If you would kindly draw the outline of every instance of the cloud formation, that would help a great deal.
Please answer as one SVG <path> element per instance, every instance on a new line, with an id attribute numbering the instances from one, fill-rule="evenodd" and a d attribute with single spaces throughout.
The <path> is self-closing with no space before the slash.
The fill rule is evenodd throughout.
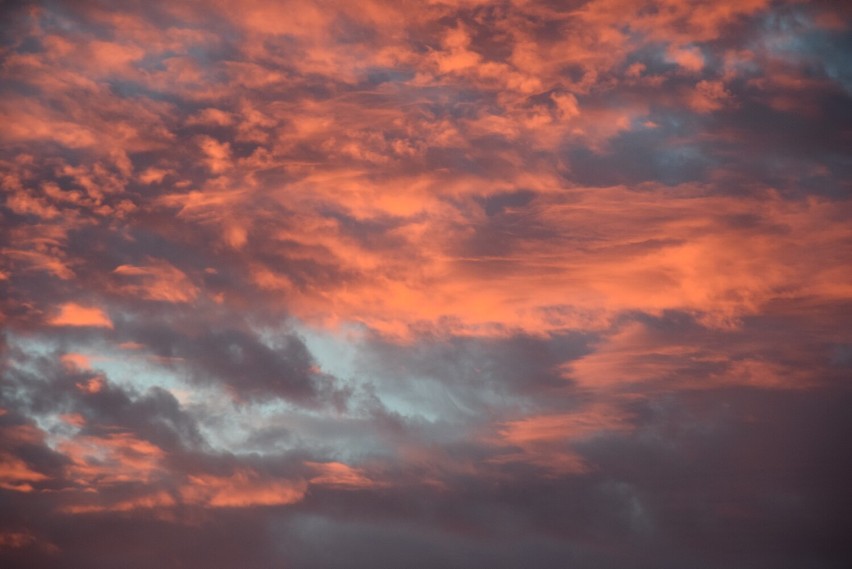
<path id="1" fill-rule="evenodd" d="M 815 1 L 509 0 L 122 3 L 24 1 L 8 6 L 0 30 L 0 464 L 0 565 L 22 567 L 391 567 L 847 567 L 852 557 L 845 530 L 852 465 L 845 450 L 852 369 L 852 163 L 848 160 L 852 127 L 852 12 L 840 3 Z"/>

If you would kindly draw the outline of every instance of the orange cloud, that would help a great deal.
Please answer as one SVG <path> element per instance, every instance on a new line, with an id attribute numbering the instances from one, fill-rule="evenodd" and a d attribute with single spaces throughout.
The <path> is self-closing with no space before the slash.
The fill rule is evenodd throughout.
<path id="1" fill-rule="evenodd" d="M 731 93 L 727 91 L 723 83 L 719 81 L 712 81 L 702 80 L 697 83 L 693 92 L 689 100 L 689 104 L 694 111 L 701 113 L 705 113 L 717 110 L 723 108 L 731 101 L 732 97 Z"/>
<path id="2" fill-rule="evenodd" d="M 61 305 L 59 314 L 51 318 L 48 323 L 53 326 L 92 327 L 100 327 L 112 329 L 113 325 L 109 317 L 102 309 L 95 307 L 88 307 L 72 302 Z"/>
<path id="3" fill-rule="evenodd" d="M 67 368 L 72 369 L 86 370 L 91 368 L 91 363 L 89 357 L 83 354 L 73 353 L 62 354 L 61 359 L 62 364 Z"/>
<path id="4" fill-rule="evenodd" d="M 243 469 L 227 477 L 204 475 L 189 476 L 187 483 L 180 488 L 180 496 L 185 502 L 213 507 L 232 508 L 258 506 L 286 505 L 301 501 L 307 490 L 307 483 L 299 480 L 294 481 L 290 480 L 266 479 L 249 469 Z"/>
<path id="5" fill-rule="evenodd" d="M 25 445 L 40 445 L 44 443 L 44 432 L 34 426 L 25 424 L 17 425 L 0 425 L 0 488 L 20 492 L 32 492 L 34 488 L 32 483 L 48 480 L 48 476 L 33 469 L 29 463 L 17 455 L 16 448 Z M 6 414 L 5 409 L 0 412 L 0 418 Z"/>
<path id="6" fill-rule="evenodd" d="M 67 468 L 69 477 L 81 486 L 96 488 L 100 486 L 128 482 L 151 482 L 164 473 L 162 461 L 166 453 L 157 446 L 126 432 L 115 432 L 104 436 L 82 435 L 61 441 L 57 446 L 57 450 L 64 453 L 72 462 Z"/>
<path id="7" fill-rule="evenodd" d="M 86 514 L 104 512 L 132 512 L 140 510 L 152 510 L 158 513 L 158 518 L 174 522 L 174 518 L 167 510 L 178 504 L 175 499 L 169 492 L 161 491 L 130 499 L 118 501 L 114 503 L 91 503 L 101 497 L 80 496 L 82 502 L 89 502 L 68 505 L 61 508 L 62 513 L 75 514 Z"/>
<path id="8" fill-rule="evenodd" d="M 105 382 L 102 376 L 99 376 L 89 379 L 84 382 L 79 382 L 75 384 L 78 390 L 87 393 L 91 394 L 98 393 L 103 389 Z"/>
<path id="9" fill-rule="evenodd" d="M 43 271 L 51 273 L 58 278 L 64 280 L 69 280 L 74 277 L 74 273 L 63 259 L 53 252 L 44 253 L 39 251 L 32 251 L 12 249 L 3 249 L 2 252 L 8 258 L 23 262 L 31 269 Z"/>
<path id="10" fill-rule="evenodd" d="M 695 73 L 700 72 L 704 65 L 704 59 L 700 51 L 693 47 L 678 47 L 670 46 L 667 52 L 669 58 L 688 71 Z"/>
<path id="11" fill-rule="evenodd" d="M 113 274 L 120 277 L 119 291 L 125 295 L 152 300 L 171 302 L 189 302 L 197 296 L 199 290 L 184 273 L 166 261 L 149 258 L 144 266 L 122 265 L 113 270 Z"/>
<path id="12" fill-rule="evenodd" d="M 537 229 L 531 233 L 494 234 L 507 243 L 494 253 L 465 254 L 465 243 L 474 237 L 477 223 L 487 228 L 488 219 L 474 217 L 467 225 L 456 225 L 452 212 L 436 212 L 398 230 L 402 249 L 411 255 L 386 256 L 384 266 L 375 264 L 368 253 L 358 255 L 351 244 L 335 242 L 334 232 L 327 232 L 323 251 L 338 251 L 341 264 L 364 258 L 366 264 L 350 266 L 363 277 L 336 288 L 292 290 L 287 277 L 256 263 L 251 271 L 260 286 L 290 291 L 291 309 L 308 321 L 331 314 L 342 320 L 359 321 L 390 334 L 403 333 L 409 323 L 440 323 L 455 333 L 498 334 L 519 330 L 537 334 L 573 328 L 604 328 L 615 313 L 636 310 L 658 315 L 667 310 L 690 311 L 709 326 L 732 327 L 740 317 L 758 312 L 767 302 L 798 296 L 813 296 L 831 301 L 852 296 L 850 268 L 829 261 L 840 250 L 848 251 L 852 233 L 837 215 L 838 205 L 814 198 L 806 202 L 788 201 L 769 191 L 759 199 L 706 195 L 701 187 L 650 187 L 638 192 L 621 187 L 565 190 L 559 195 L 545 194 L 523 211 L 525 221 Z M 303 250 L 314 259 L 321 259 L 309 249 Z"/>
<path id="13" fill-rule="evenodd" d="M 305 462 L 305 465 L 309 467 L 315 472 L 315 476 L 309 479 L 310 484 L 353 489 L 375 487 L 378 483 L 365 476 L 363 472 L 346 464 L 337 462 L 328 462 L 324 463 L 312 462 Z"/>
<path id="14" fill-rule="evenodd" d="M 47 476 L 34 470 L 24 461 L 10 453 L 4 451 L 0 451 L 0 488 L 20 492 L 29 492 L 33 491 L 33 486 L 29 483 L 47 480 Z"/>
<path id="15" fill-rule="evenodd" d="M 631 322 L 604 339 L 593 352 L 564 366 L 564 376 L 585 389 L 597 392 L 638 392 L 647 394 L 659 391 L 689 389 L 713 389 L 724 386 L 745 386 L 769 389 L 806 389 L 814 384 L 815 374 L 803 356 L 796 354 L 795 346 L 782 347 L 777 339 L 771 342 L 743 338 L 726 342 L 713 335 L 719 332 L 706 331 L 691 337 L 684 337 L 671 333 L 654 332 L 640 322 Z M 776 355 L 766 352 L 767 348 L 786 349 L 788 362 L 783 364 L 772 359 Z"/>
<path id="16" fill-rule="evenodd" d="M 612 432 L 623 432 L 633 430 L 628 416 L 606 403 L 597 403 L 582 408 L 575 412 L 550 415 L 536 415 L 505 423 L 497 432 L 496 444 L 506 447 L 508 451 L 490 460 L 495 463 L 507 463 L 516 462 L 534 465 L 547 471 L 552 475 L 559 475 L 585 472 L 590 468 L 581 456 L 568 448 L 570 444 Z"/>

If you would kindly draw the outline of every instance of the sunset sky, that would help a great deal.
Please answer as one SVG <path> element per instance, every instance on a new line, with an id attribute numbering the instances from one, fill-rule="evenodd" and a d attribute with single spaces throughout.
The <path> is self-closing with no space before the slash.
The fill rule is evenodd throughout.
<path id="1" fill-rule="evenodd" d="M 0 21 L 0 564 L 3 568 L 488 569 L 781 569 L 852 568 L 852 3 L 754 0 L 306 0 L 22 1 L 4 2 Z"/>

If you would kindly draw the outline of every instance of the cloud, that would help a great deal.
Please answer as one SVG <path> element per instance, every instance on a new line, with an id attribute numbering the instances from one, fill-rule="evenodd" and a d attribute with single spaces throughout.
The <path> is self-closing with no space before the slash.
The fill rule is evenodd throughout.
<path id="1" fill-rule="evenodd" d="M 306 462 L 305 465 L 314 470 L 316 475 L 310 479 L 310 483 L 316 485 L 322 485 L 343 488 L 364 488 L 376 486 L 376 482 L 372 481 L 359 471 L 343 463 L 333 462 L 326 463 Z"/>
<path id="2" fill-rule="evenodd" d="M 99 307 L 88 307 L 73 303 L 66 303 L 61 306 L 58 314 L 49 320 L 49 324 L 53 326 L 94 327 L 113 328 L 112 322 L 106 314 Z"/>
<path id="3" fill-rule="evenodd" d="M 2 27 L 0 193 L 0 566 L 26 567 L 202 566 L 287 567 L 716 567 L 847 566 L 852 558 L 843 528 L 850 501 L 842 433 L 848 432 L 852 242 L 848 146 L 852 125 L 848 9 L 832 2 L 758 0 L 699 3 L 678 0 L 269 2 L 213 3 L 178 0 L 168 3 L 13 3 Z"/>
<path id="4" fill-rule="evenodd" d="M 187 277 L 184 273 L 167 262 L 153 259 L 145 266 L 121 265 L 113 270 L 113 274 L 118 275 L 123 282 L 119 285 L 122 293 L 147 299 L 170 302 L 185 302 L 190 301 L 198 295 L 198 289 Z"/>
<path id="5" fill-rule="evenodd" d="M 189 484 L 180 490 L 182 498 L 189 503 L 198 502 L 215 508 L 228 507 L 239 507 L 285 505 L 300 501 L 304 496 L 305 484 L 300 482 L 276 481 L 265 482 L 258 479 L 257 475 L 249 471 L 241 471 L 228 478 L 203 476 L 194 476 L 189 478 Z"/>

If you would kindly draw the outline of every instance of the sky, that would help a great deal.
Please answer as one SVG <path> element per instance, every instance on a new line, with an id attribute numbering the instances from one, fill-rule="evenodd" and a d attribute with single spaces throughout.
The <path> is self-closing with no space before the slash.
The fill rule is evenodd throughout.
<path id="1" fill-rule="evenodd" d="M 18 568 L 361 568 L 838 569 L 852 566 L 852 453 L 852 4 L 832 1 L 762 0 L 299 0 L 191 1 L 21 0 L 2 4 L 0 47 L 0 566 Z"/>

